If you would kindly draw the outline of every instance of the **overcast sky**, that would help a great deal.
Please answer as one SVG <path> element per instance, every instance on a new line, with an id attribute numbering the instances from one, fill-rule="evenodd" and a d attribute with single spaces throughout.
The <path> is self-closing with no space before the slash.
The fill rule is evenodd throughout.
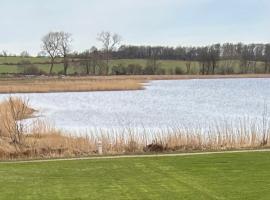
<path id="1" fill-rule="evenodd" d="M 74 39 L 73 46 L 74 50 L 80 51 L 89 48 L 93 45 L 99 46 L 96 40 L 97 34 L 103 30 L 107 30 L 118 33 L 123 37 L 123 44 L 146 45 L 167 45 L 171 46 L 188 45 L 201 45 L 210 44 L 218 42 L 243 42 L 247 43 L 256 42 L 270 42 L 270 0 L 43 0 L 0 0 L 1 11 L 0 12 L 0 50 L 6 50 L 10 53 L 19 53 L 25 50 L 35 55 L 40 49 L 42 36 L 48 32 L 61 30 L 72 33 Z"/>

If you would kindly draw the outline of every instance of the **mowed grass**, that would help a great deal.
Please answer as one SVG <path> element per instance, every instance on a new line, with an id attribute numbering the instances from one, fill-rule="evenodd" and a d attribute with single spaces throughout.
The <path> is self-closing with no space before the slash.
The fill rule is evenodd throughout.
<path id="1" fill-rule="evenodd" d="M 94 160 L 58 161 L 35 163 L 16 163 L 0 164 L 0 186 L 1 190 L 0 195 L 0 199 L 18 200 L 19 199 L 37 199 L 41 200 L 50 199 L 78 199 L 82 200 L 97 199 L 168 199 L 204 200 L 219 199 L 243 199 L 247 200 L 260 199 L 270 200 L 270 172 L 269 168 L 270 164 L 270 152 L 255 152 L 249 153 L 219 154 L 170 157 L 134 158 L 104 159 Z"/>

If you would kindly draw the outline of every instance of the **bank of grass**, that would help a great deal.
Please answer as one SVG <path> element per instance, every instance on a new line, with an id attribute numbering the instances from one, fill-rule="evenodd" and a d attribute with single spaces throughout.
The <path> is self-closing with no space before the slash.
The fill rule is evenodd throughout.
<path id="1" fill-rule="evenodd" d="M 126 199 L 136 199 L 140 200 L 151 199 L 210 200 L 222 199 L 231 200 L 252 200 L 256 199 L 267 200 L 270 198 L 270 173 L 269 169 L 270 163 L 270 152 L 254 152 L 252 153 L 241 153 L 187 156 L 165 157 L 139 158 L 131 158 L 84 160 L 44 162 L 36 163 L 0 163 L 0 186 L 1 188 L 0 199 L 18 200 L 33 199 L 45 200 L 54 199 L 63 199 L 98 200 L 109 199 L 113 200 Z"/>
<path id="2" fill-rule="evenodd" d="M 74 92 L 97 91 L 108 91 L 131 90 L 136 90 L 143 89 L 143 86 L 141 82 L 137 80 L 125 79 L 120 79 L 116 80 L 110 79 L 94 79 L 66 78 L 60 79 L 62 78 L 38 79 L 27 79 L 21 78 L 23 79 L 8 79 L 0 80 L 0 93 L 38 93 L 61 92 Z"/>

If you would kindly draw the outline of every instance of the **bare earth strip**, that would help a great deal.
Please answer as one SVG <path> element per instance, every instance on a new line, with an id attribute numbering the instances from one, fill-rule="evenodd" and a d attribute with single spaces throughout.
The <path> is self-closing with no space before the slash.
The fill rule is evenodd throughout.
<path id="1" fill-rule="evenodd" d="M 188 156 L 208 155 L 219 154 L 228 154 L 243 153 L 262 152 L 270 152 L 270 149 L 257 149 L 255 150 L 244 150 L 228 151 L 208 152 L 185 153 L 181 153 L 163 154 L 156 154 L 136 155 L 125 155 L 105 156 L 97 156 L 89 157 L 69 158 L 53 159 L 35 160 L 31 160 L 11 161 L 0 161 L 0 164 L 11 164 L 30 163 L 35 163 L 48 162 L 67 161 L 86 160 L 91 160 L 108 159 L 112 159 L 131 158 L 144 158 L 163 157 L 169 157 Z"/>

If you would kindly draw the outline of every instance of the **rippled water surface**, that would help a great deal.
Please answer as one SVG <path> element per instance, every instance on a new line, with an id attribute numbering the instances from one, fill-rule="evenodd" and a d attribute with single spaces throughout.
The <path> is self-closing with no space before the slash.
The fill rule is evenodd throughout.
<path id="1" fill-rule="evenodd" d="M 200 124 L 208 124 L 209 122 L 224 119 L 229 120 L 233 120 L 244 117 L 257 118 L 261 118 L 265 105 L 270 105 L 270 79 L 218 79 L 216 80 L 191 80 L 157 81 L 150 82 L 147 86 L 145 90 L 137 91 L 101 92 L 65 93 L 29 94 L 15 94 L 18 96 L 29 98 L 31 106 L 39 110 L 41 115 L 47 120 L 54 123 L 57 127 L 69 130 L 84 130 L 94 128 L 144 127 L 151 129 L 176 126 L 180 124 L 191 127 Z M 5 98 L 10 95 L 0 95 L 0 99 Z"/>

